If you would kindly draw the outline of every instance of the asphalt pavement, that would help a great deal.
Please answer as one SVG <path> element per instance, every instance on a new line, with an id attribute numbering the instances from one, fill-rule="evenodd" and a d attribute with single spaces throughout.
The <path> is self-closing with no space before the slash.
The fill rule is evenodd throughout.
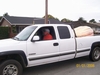
<path id="1" fill-rule="evenodd" d="M 24 75 L 100 75 L 100 60 L 96 62 L 94 62 L 90 61 L 88 57 L 80 57 L 82 58 L 78 58 L 65 61 L 55 63 L 49 64 L 44 65 L 40 66 L 33 67 L 24 69 L 23 74 Z"/>

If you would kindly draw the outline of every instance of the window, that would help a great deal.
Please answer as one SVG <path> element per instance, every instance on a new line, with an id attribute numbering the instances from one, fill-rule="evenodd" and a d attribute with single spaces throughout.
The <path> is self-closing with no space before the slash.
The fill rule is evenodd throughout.
<path id="1" fill-rule="evenodd" d="M 27 27 L 20 32 L 19 34 L 14 37 L 14 39 L 16 39 L 20 41 L 24 41 L 28 39 L 32 33 L 37 27 L 38 26 L 29 26 Z"/>
<path id="2" fill-rule="evenodd" d="M 58 29 L 59 34 L 61 40 L 62 39 L 70 38 L 70 33 L 67 27 L 65 26 L 59 26 L 57 27 Z"/>
<path id="3" fill-rule="evenodd" d="M 49 29 L 50 30 L 50 34 L 53 38 L 53 40 L 56 39 L 54 28 L 51 26 L 45 26 L 47 27 L 43 27 L 38 30 L 35 34 L 36 35 L 37 35 L 40 37 L 40 41 L 42 41 L 44 36 L 43 31 L 44 33 L 44 29 Z"/>

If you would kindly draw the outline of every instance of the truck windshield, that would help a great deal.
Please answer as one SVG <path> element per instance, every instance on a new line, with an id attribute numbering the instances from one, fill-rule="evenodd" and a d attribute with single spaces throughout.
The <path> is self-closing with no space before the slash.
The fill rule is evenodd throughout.
<path id="1" fill-rule="evenodd" d="M 21 41 L 23 41 L 27 40 L 32 33 L 37 27 L 38 26 L 30 26 L 25 28 L 20 32 L 20 33 L 13 38 L 13 39 Z"/>

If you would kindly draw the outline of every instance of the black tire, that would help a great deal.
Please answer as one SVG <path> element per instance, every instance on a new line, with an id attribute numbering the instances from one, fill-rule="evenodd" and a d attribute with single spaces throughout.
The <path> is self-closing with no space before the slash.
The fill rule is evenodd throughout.
<path id="1" fill-rule="evenodd" d="M 22 75 L 22 72 L 23 70 L 21 65 L 18 61 L 14 60 L 6 60 L 0 64 L 0 75 Z"/>
<path id="2" fill-rule="evenodd" d="M 100 47 L 94 47 L 90 53 L 90 56 L 89 56 L 92 61 L 98 61 L 100 58 Z"/>

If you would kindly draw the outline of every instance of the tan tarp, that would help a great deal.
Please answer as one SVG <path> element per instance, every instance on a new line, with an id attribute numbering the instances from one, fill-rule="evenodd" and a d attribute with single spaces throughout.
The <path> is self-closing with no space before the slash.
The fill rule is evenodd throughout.
<path id="1" fill-rule="evenodd" d="M 77 38 L 78 37 L 91 36 L 95 35 L 94 34 L 93 29 L 91 27 L 87 26 L 80 26 L 76 28 L 74 28 Z"/>

